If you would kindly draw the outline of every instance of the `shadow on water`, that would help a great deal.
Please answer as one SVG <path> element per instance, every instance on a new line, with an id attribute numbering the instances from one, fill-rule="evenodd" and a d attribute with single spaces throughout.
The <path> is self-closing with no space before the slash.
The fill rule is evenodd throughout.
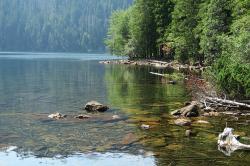
<path id="1" fill-rule="evenodd" d="M 170 71 L 157 70 L 149 67 L 109 65 L 100 64 L 96 61 L 87 61 L 57 58 L 53 59 L 10 59 L 2 58 L 0 62 L 0 148 L 11 146 L 18 147 L 14 151 L 8 152 L 4 149 L 0 154 L 0 161 L 5 163 L 10 159 L 27 165 L 27 161 L 43 165 L 46 161 L 49 165 L 58 164 L 67 165 L 71 162 L 82 163 L 100 162 L 104 159 L 108 163 L 121 163 L 134 165 L 138 164 L 145 165 L 188 165 L 236 165 L 240 161 L 245 166 L 250 162 L 247 158 L 249 152 L 239 151 L 228 157 L 218 151 L 216 143 L 218 132 L 222 131 L 226 122 L 230 121 L 235 130 L 243 132 L 247 136 L 250 131 L 247 127 L 238 123 L 247 120 L 247 116 L 240 118 L 236 121 L 230 117 L 202 118 L 209 121 L 210 125 L 194 124 L 190 127 L 181 127 L 175 126 L 169 112 L 182 106 L 185 101 L 189 99 L 188 94 L 184 86 L 183 81 L 179 81 L 177 85 L 166 84 L 162 78 L 148 74 L 152 71 L 173 73 Z M 109 105 L 111 109 L 107 112 L 93 115 L 90 119 L 78 120 L 72 117 L 85 112 L 81 109 L 88 100 L 96 100 Z M 57 121 L 48 119 L 48 114 L 58 112 L 69 115 L 66 119 Z M 198 134 L 194 137 L 185 137 L 185 130 L 190 128 Z M 141 130 L 141 124 L 147 124 L 152 127 L 148 130 Z M 88 159 L 91 154 L 98 154 L 95 158 Z M 113 119 L 113 115 L 118 115 L 118 119 Z M 60 155 L 60 160 L 54 159 Z"/>

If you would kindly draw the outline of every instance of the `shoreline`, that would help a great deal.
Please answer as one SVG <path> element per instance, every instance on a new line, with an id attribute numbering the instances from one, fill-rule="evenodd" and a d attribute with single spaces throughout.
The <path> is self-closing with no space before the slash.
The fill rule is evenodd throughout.
<path id="1" fill-rule="evenodd" d="M 185 87 L 186 85 L 188 91 L 190 92 L 191 100 L 183 104 L 183 107 L 173 112 L 177 112 L 181 110 L 185 110 L 185 114 L 188 112 L 193 112 L 192 108 L 186 111 L 186 107 L 193 105 L 198 112 L 199 116 L 219 116 L 219 114 L 234 115 L 232 116 L 238 115 L 242 115 L 246 116 L 250 115 L 250 106 L 246 103 L 237 102 L 234 100 L 227 100 L 226 98 L 222 99 L 212 84 L 206 80 L 202 77 L 202 73 L 204 72 L 207 67 L 197 64 L 193 65 L 181 64 L 177 62 L 173 61 L 168 62 L 164 61 L 153 60 L 147 59 L 142 60 L 116 60 L 100 61 L 99 63 L 107 65 L 110 64 L 124 65 L 133 66 L 146 66 L 153 67 L 159 69 L 172 69 L 181 73 L 185 75 L 184 81 Z M 151 72 L 151 74 L 161 77 L 166 78 L 164 74 Z M 182 117 L 189 117 L 184 114 L 175 114 L 172 112 L 171 114 L 175 116 Z M 175 80 L 171 81 L 168 81 L 168 83 L 173 84 L 172 82 Z M 193 116 L 196 117 L 198 116 Z"/>
<path id="2" fill-rule="evenodd" d="M 200 72 L 204 71 L 206 67 L 202 66 L 198 64 L 194 65 L 181 64 L 177 62 L 173 61 L 168 62 L 166 61 L 153 60 L 149 59 L 141 60 L 134 60 L 125 59 L 121 60 L 111 60 L 101 61 L 98 63 L 105 64 L 120 64 L 124 65 L 141 66 L 149 66 L 157 68 L 168 69 L 173 69 L 182 72 L 186 72 L 191 71 Z"/>

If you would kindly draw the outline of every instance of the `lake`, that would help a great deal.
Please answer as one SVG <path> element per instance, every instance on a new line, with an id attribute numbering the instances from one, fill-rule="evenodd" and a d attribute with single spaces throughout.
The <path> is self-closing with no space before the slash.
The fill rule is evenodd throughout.
<path id="1" fill-rule="evenodd" d="M 249 127 L 244 123 L 249 117 L 240 117 L 236 119 L 229 116 L 205 118 L 211 124 L 195 124 L 190 127 L 181 127 L 174 125 L 172 117 L 169 112 L 181 107 L 185 101 L 191 100 L 182 80 L 176 85 L 167 84 L 159 77 L 149 74 L 150 71 L 170 73 L 175 72 L 139 66 L 109 65 L 99 64 L 99 60 L 116 59 L 121 58 L 103 54 L 37 53 L 14 53 L 6 52 L 0 54 L 0 162 L 0 166 L 27 165 L 67 165 L 71 166 L 84 165 L 105 165 L 110 166 L 114 165 L 125 166 L 129 165 L 148 166 L 155 165 L 159 166 L 166 165 L 238 165 L 240 161 L 242 165 L 250 165 L 249 152 L 245 151 L 238 151 L 228 156 L 217 149 L 217 135 L 224 129 L 226 122 L 230 122 L 230 126 L 247 136 L 250 132 Z M 87 114 L 82 108 L 90 100 L 95 100 L 108 105 L 111 109 L 104 113 L 90 114 L 91 118 L 83 120 L 73 119 L 74 115 Z M 57 112 L 68 115 L 67 119 L 59 120 L 49 119 L 47 115 Z M 189 138 L 185 136 L 185 130 L 192 128 L 198 135 Z M 145 130 L 141 129 L 141 124 L 149 124 L 152 128 Z M 119 118 L 113 119 L 114 114 Z"/>

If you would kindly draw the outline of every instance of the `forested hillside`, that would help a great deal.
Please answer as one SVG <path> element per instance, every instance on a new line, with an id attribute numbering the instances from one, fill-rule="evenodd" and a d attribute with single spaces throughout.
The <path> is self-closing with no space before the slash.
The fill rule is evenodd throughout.
<path id="1" fill-rule="evenodd" d="M 114 12 L 111 18 L 109 32 L 109 36 L 105 42 L 113 54 L 127 55 L 134 58 L 175 59 L 182 63 L 187 63 L 192 64 L 198 62 L 202 65 L 209 66 L 207 72 L 210 72 L 210 76 L 216 81 L 219 88 L 224 92 L 231 96 L 246 97 L 250 97 L 250 1 L 248 0 L 153 0 L 135 0 L 134 5 L 128 9 Z"/>
<path id="2" fill-rule="evenodd" d="M 104 51 L 105 47 L 103 43 L 103 39 L 106 34 L 108 23 L 108 19 L 112 11 L 117 9 L 126 8 L 131 4 L 133 0 L 0 0 L 0 51 L 53 51 L 82 52 L 91 52 Z"/>

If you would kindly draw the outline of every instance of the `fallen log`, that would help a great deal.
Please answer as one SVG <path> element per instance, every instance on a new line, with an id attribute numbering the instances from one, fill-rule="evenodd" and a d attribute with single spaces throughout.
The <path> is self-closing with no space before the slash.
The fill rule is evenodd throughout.
<path id="1" fill-rule="evenodd" d="M 152 72 L 149 73 L 155 75 L 165 77 L 165 75 L 163 74 Z"/>
<path id="2" fill-rule="evenodd" d="M 236 101 L 239 102 L 249 104 L 250 104 L 250 100 L 238 100 L 240 101 Z"/>
<path id="3" fill-rule="evenodd" d="M 238 141 L 236 136 L 234 135 L 233 134 L 233 129 L 231 128 L 225 128 L 223 132 L 219 134 L 218 139 L 218 149 L 226 155 L 229 156 L 235 151 L 241 149 L 250 149 L 250 145 L 245 144 L 241 143 Z"/>
<path id="4" fill-rule="evenodd" d="M 235 106 L 242 107 L 250 109 L 250 105 L 245 103 L 242 103 L 230 100 L 222 99 L 218 98 L 206 97 L 206 100 L 209 100 L 211 102 L 224 104 L 228 104 L 230 106 Z"/>
<path id="5" fill-rule="evenodd" d="M 168 62 L 155 60 L 149 60 L 147 61 L 153 63 L 166 64 L 170 64 Z"/>

